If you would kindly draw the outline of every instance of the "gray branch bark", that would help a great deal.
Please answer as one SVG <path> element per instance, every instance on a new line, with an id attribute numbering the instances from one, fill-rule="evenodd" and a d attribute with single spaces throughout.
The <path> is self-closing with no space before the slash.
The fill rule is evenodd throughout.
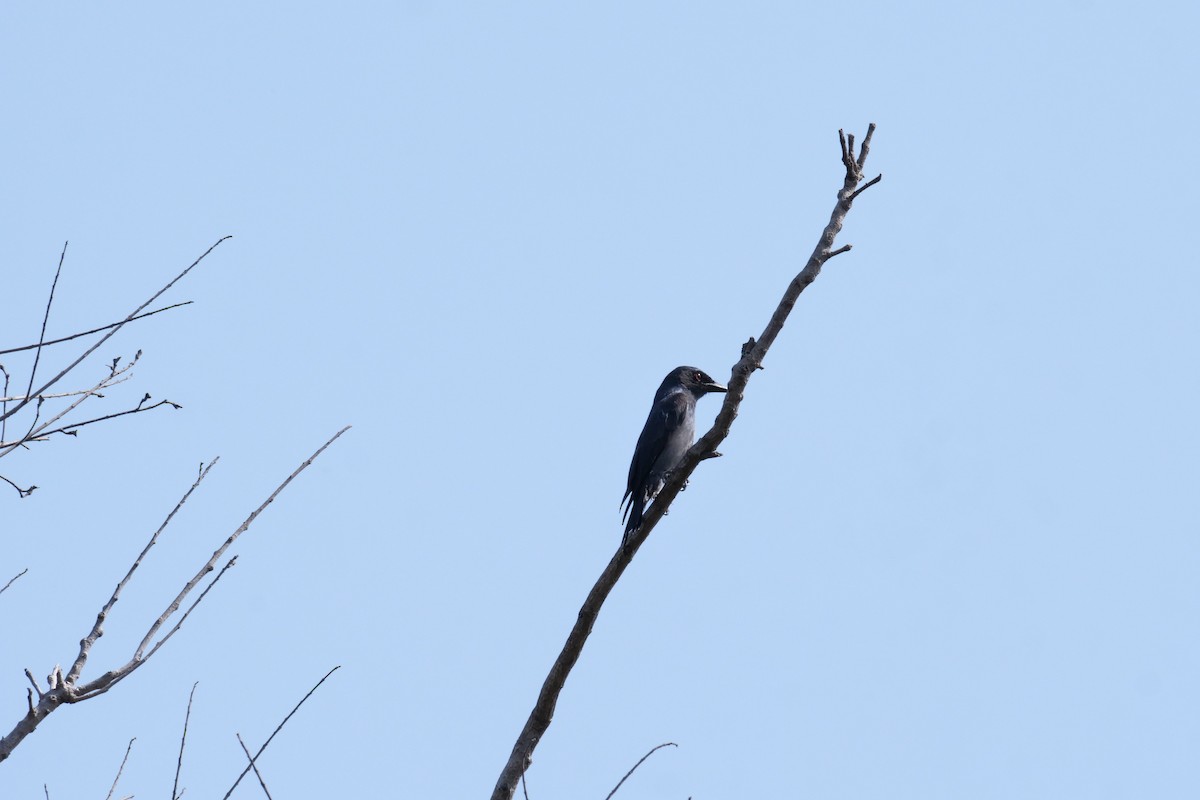
<path id="1" fill-rule="evenodd" d="M 829 259 L 850 249 L 849 244 L 833 251 L 833 244 L 858 193 L 881 180 L 881 175 L 863 185 L 863 169 L 875 128 L 872 122 L 856 155 L 854 136 L 838 131 L 845 176 L 830 218 L 804 268 L 793 278 L 766 327 L 758 339 L 751 338 L 742 348 L 742 356 L 734 366 L 723 404 L 712 427 L 686 454 L 644 516 L 642 525 L 626 547 L 619 548 L 587 596 L 563 648 L 545 680 L 534 707 L 518 737 L 493 791 L 492 800 L 511 800 L 521 776 L 531 763 L 534 750 L 552 721 L 558 698 L 569 674 L 579 657 L 603 604 L 639 548 L 657 525 L 700 462 L 716 455 L 716 447 L 727 438 L 751 377 L 759 369 L 770 347 L 778 336 L 800 295 L 818 276 Z"/>

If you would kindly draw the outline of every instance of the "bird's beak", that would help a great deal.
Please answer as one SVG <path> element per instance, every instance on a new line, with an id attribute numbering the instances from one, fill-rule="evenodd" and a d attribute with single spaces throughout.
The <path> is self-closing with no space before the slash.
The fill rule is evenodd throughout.
<path id="1" fill-rule="evenodd" d="M 702 384 L 704 388 L 707 392 L 713 392 L 726 393 L 728 390 L 727 386 L 714 382 Z"/>

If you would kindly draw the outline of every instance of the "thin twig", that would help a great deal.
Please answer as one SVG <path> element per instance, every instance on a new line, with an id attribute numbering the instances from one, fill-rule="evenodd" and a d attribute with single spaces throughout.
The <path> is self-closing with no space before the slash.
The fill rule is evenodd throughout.
<path id="1" fill-rule="evenodd" d="M 238 556 L 234 555 L 229 560 L 189 606 L 170 630 L 149 649 L 141 660 L 143 661 L 150 658 L 159 649 L 180 629 L 182 625 L 199 604 L 225 573 L 236 564 Z"/>
<path id="2" fill-rule="evenodd" d="M 45 347 L 69 341 L 106 330 L 127 323 L 155 315 L 173 309 L 191 304 L 195 301 L 183 301 L 152 311 L 137 315 L 120 322 L 116 322 L 89 330 L 56 339 L 34 344 L 8 349 L 0 350 L 0 356 L 24 351 L 36 348 L 40 346 Z"/>
<path id="3" fill-rule="evenodd" d="M 249 751 L 238 732 L 236 736 L 244 752 L 247 757 L 252 768 L 268 800 L 273 800 L 262 776 L 255 762 L 255 758 Z"/>
<path id="4" fill-rule="evenodd" d="M 625 781 L 632 775 L 634 771 L 654 753 L 658 750 L 669 746 L 678 748 L 678 744 L 671 742 L 666 742 L 653 748 L 642 757 L 624 776 L 607 796 L 605 800 L 610 800 Z"/>
<path id="5" fill-rule="evenodd" d="M 29 396 L 41 395 L 93 353 L 126 324 L 134 319 L 148 306 L 185 276 L 217 247 L 232 236 L 225 236 L 218 240 L 186 268 L 157 292 L 128 315 L 125 320 L 111 328 L 108 333 L 95 343 L 74 361 L 36 391 L 29 390 L 25 393 Z M 20 411 L 31 400 L 27 399 L 11 409 L 4 411 L 3 418 L 10 417 Z"/>
<path id="6" fill-rule="evenodd" d="M 193 684 L 189 696 L 177 762 L 177 767 L 174 780 L 172 792 L 172 800 L 178 800 L 179 796 L 178 787 L 182 764 L 182 760 L 185 746 L 188 726 L 194 693 L 198 685 L 198 681 Z"/>
<path id="7" fill-rule="evenodd" d="M 5 476 L 0 475 L 0 479 L 9 484 L 14 490 L 18 491 L 20 497 L 23 498 L 29 496 L 32 492 L 38 488 L 36 485 L 30 485 L 27 489 L 23 489 L 10 479 Z"/>
<path id="8" fill-rule="evenodd" d="M 7 590 L 13 583 L 28 572 L 28 568 L 26 568 L 9 580 L 0 590 L 0 594 Z"/>
<path id="9" fill-rule="evenodd" d="M 37 402 L 35 419 L 23 436 L 11 442 L 0 442 L 0 458 L 6 456 L 17 447 L 35 439 L 51 426 L 66 416 L 90 397 L 100 396 L 100 391 L 123 381 L 117 379 L 133 368 L 141 358 L 143 352 L 139 350 L 124 366 L 118 366 L 119 358 L 114 360 L 109 366 L 109 374 L 90 389 L 74 393 L 80 396 L 38 427 L 41 408 L 45 397 L 41 395 L 34 398 Z"/>
<path id="10" fill-rule="evenodd" d="M 146 412 L 164 405 L 168 405 L 178 410 L 183 408 L 181 404 L 165 399 L 148 406 L 142 405 L 150 395 L 146 395 L 140 403 L 134 408 L 79 422 L 70 424 L 51 430 L 38 433 L 39 437 L 44 439 L 56 433 L 61 433 L 72 436 L 77 435 L 77 429 L 95 423 L 109 420 L 128 415 Z"/>
<path id="11" fill-rule="evenodd" d="M 60 258 L 52 284 L 45 311 L 39 339 L 36 349 L 35 359 L 30 374 L 29 383 L 26 394 L 30 394 L 34 383 L 42 349 L 45 339 L 45 333 L 57 284 L 65 258 L 68 242 L 64 242 L 64 246 L 60 254 Z"/>
<path id="12" fill-rule="evenodd" d="M 4 398 L 0 403 L 0 441 L 3 441 L 6 437 L 8 399 L 7 399 L 10 381 L 11 376 L 1 363 L 0 366 L 0 372 L 4 377 L 4 391 L 3 389 Z"/>
<path id="13" fill-rule="evenodd" d="M 132 745 L 136 740 L 136 736 L 129 741 L 125 754 L 113 783 L 105 799 L 106 800 L 110 800 L 118 783 L 129 755 Z"/>
<path id="14" fill-rule="evenodd" d="M 569 674 L 578 660 L 606 599 L 640 547 L 667 511 L 698 465 L 712 454 L 729 434 L 750 379 L 762 366 L 763 359 L 781 330 L 801 294 L 818 276 L 833 250 L 833 245 L 851 207 L 851 197 L 861 182 L 865 152 L 855 159 L 854 137 L 839 131 L 839 140 L 845 173 L 833 211 L 803 269 L 792 279 L 761 335 L 743 345 L 740 359 L 733 367 L 724 401 L 713 425 L 687 452 L 671 473 L 627 544 L 620 546 L 586 597 L 568 637 L 545 679 L 533 708 L 515 743 L 493 791 L 492 800 L 512 800 L 520 775 L 532 764 L 532 754 L 551 723 L 558 700 Z M 876 126 L 872 122 L 863 141 L 863 149 L 869 146 Z"/>
<path id="15" fill-rule="evenodd" d="M 227 800 L 240 782 L 250 770 L 254 763 L 260 757 L 267 747 L 287 722 L 299 709 L 310 696 L 336 671 L 341 668 L 339 664 L 332 669 L 315 685 L 308 692 L 281 722 L 251 759 L 251 764 L 246 767 L 238 777 L 225 795 L 223 800 Z"/>
<path id="16" fill-rule="evenodd" d="M 90 395 L 102 398 L 106 396 L 92 389 L 80 389 L 71 391 L 41 395 L 37 399 L 43 400 L 61 399 L 69 397 L 77 397 L 83 395 Z M 0 398 L 1 402 L 14 402 L 26 399 L 25 395 L 14 395 Z M 120 380 L 107 382 L 106 388 L 125 382 L 132 376 L 125 376 Z"/>

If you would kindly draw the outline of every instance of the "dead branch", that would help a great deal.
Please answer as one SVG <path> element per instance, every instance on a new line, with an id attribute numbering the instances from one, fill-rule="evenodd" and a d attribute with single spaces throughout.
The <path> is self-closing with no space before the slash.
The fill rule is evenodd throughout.
<path id="1" fill-rule="evenodd" d="M 282 728 L 316 690 L 336 671 L 341 668 L 339 664 L 330 670 L 313 686 L 280 723 L 250 760 L 250 764 L 244 769 L 224 796 L 223 800 L 227 800 L 247 773 L 254 767 L 255 763 Z"/>
<path id="2" fill-rule="evenodd" d="M 750 339 L 742 348 L 741 357 L 733 367 L 723 404 L 712 427 L 687 452 L 644 515 L 641 525 L 625 547 L 619 547 L 584 601 L 575 624 L 546 678 L 533 708 L 501 772 L 491 800 L 511 800 L 519 778 L 532 762 L 532 753 L 551 723 L 559 695 L 591 632 L 604 602 L 642 544 L 657 525 L 698 465 L 715 453 L 718 445 L 728 436 L 750 378 L 762 365 L 764 357 L 781 330 L 800 295 L 819 275 L 823 266 L 834 254 L 833 245 L 856 196 L 875 126 L 872 122 L 856 156 L 853 137 L 839 131 L 842 161 L 845 168 L 844 180 L 829 220 L 805 266 L 791 281 L 767 325 L 758 339 Z"/>
<path id="3" fill-rule="evenodd" d="M 245 532 L 262 511 L 305 469 L 327 448 L 348 430 L 349 425 L 338 432 L 299 465 L 212 555 L 195 577 L 188 582 L 159 618 L 154 622 L 128 662 L 88 682 L 80 684 L 79 680 L 93 645 L 103 634 L 103 625 L 125 586 L 163 530 L 213 465 L 202 469 L 196 481 L 150 539 L 99 614 L 90 632 L 80 643 L 80 651 L 67 674 L 63 675 L 61 667 L 56 665 L 47 679 L 49 689 L 44 692 L 39 690 L 36 705 L 33 700 L 33 692 L 29 691 L 29 710 L 10 732 L 0 740 L 0 761 L 5 761 L 12 752 L 49 714 L 62 705 L 81 702 L 106 692 L 130 675 L 146 662 L 179 630 L 183 623 L 217 582 L 236 561 L 236 556 L 231 558 L 169 630 L 147 651 L 149 643 L 176 613 L 186 598 L 205 576 L 215 569 L 215 564 L 238 537 Z"/>

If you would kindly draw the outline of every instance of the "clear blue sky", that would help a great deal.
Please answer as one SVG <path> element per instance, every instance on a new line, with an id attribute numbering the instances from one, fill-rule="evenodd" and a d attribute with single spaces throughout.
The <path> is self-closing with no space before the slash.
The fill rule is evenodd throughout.
<path id="1" fill-rule="evenodd" d="M 117 422 L 0 461 L 0 474 L 42 487 L 27 501 L 0 493 L 0 579 L 30 569 L 0 600 L 0 725 L 6 732 L 25 710 L 25 666 L 40 676 L 67 662 L 130 560 L 206 459 L 223 457 L 114 611 L 87 675 L 118 664 L 195 567 L 296 464 L 345 423 L 356 426 L 273 505 L 235 548 L 240 562 L 159 657 L 105 697 L 59 711 L 0 768 L 3 798 L 103 796 L 130 737 L 138 737 L 117 794 L 167 795 L 188 691 L 199 680 L 182 782 L 191 798 L 220 796 L 244 762 L 234 732 L 255 746 L 330 666 L 343 666 L 292 721 L 261 762 L 275 798 L 487 796 L 587 590 L 621 539 L 618 503 L 633 445 L 662 374 L 685 362 L 724 378 L 811 249 L 841 184 L 836 131 L 879 126 L 869 168 L 886 176 L 855 207 L 840 242 L 854 243 L 805 295 L 751 387 L 721 460 L 705 463 L 611 596 L 528 774 L 531 798 L 602 797 L 650 746 L 678 742 L 643 765 L 618 798 L 1192 798 L 1200 796 L 1200 547 L 1196 477 L 1200 452 L 1196 253 L 1197 10 L 1187 3 L 891 4 L 247 4 L 28 4 L 7 9 L 0 33 L 4 120 L 1 347 L 33 340 L 62 241 L 71 242 L 49 333 L 57 336 L 122 316 L 222 235 L 234 235 L 168 297 L 196 304 L 138 324 L 105 345 L 103 359 L 146 351 L 135 379 L 96 408 L 115 411 L 149 391 L 186 408 Z M 51 367 L 78 350 L 52 350 Z"/>

